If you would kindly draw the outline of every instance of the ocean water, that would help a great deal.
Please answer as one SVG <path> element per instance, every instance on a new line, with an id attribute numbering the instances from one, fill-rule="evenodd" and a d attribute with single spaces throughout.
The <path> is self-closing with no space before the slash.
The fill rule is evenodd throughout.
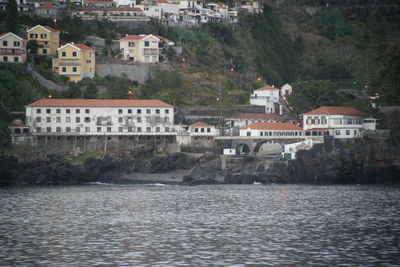
<path id="1" fill-rule="evenodd" d="M 160 184 L 136 185 L 89 184 L 80 186 L 58 187 L 24 187 L 0 189 L 0 266 L 246 266 L 400 266 L 400 187 L 386 186 L 358 186 L 354 185 L 338 186 L 290 185 L 216 185 L 194 186 L 168 186 Z"/>

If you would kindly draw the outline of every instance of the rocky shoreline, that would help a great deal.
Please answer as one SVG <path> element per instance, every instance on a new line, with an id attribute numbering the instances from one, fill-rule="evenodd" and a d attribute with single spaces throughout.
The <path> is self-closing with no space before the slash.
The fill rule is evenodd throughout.
<path id="1" fill-rule="evenodd" d="M 400 145 L 389 140 L 363 139 L 345 143 L 335 140 L 315 145 L 312 150 L 299 152 L 296 160 L 284 161 L 277 159 L 269 159 L 257 157 L 228 157 L 224 159 L 220 155 L 209 152 L 199 154 L 187 153 L 174 153 L 162 155 L 125 153 L 104 154 L 78 163 L 71 163 L 59 156 L 52 156 L 44 160 L 36 160 L 25 162 L 19 162 L 18 158 L 11 156 L 0 156 L 0 186 L 39 185 L 74 185 L 95 182 L 121 184 L 138 183 L 157 183 L 190 185 L 223 183 L 228 184 L 277 183 L 345 184 L 392 183 L 400 183 Z M 223 159 L 225 168 L 221 169 Z"/>

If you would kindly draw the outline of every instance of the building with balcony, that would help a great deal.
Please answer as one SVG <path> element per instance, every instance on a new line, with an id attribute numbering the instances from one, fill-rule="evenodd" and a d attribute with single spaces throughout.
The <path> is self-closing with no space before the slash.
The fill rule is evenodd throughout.
<path id="1" fill-rule="evenodd" d="M 105 136 L 160 135 L 172 135 L 177 134 L 173 131 L 174 119 L 174 111 L 172 106 L 162 101 L 158 100 L 116 99 L 41 99 L 26 106 L 26 124 L 29 128 L 32 135 L 46 135 Z"/>
<path id="2" fill-rule="evenodd" d="M 282 114 L 282 110 L 281 110 L 279 102 L 280 102 L 280 95 L 281 89 L 273 86 L 266 85 L 253 91 L 253 93 L 250 97 L 250 104 L 253 105 L 265 106 L 265 113 L 271 113 Z"/>
<path id="3" fill-rule="evenodd" d="M 0 62 L 17 63 L 24 63 L 26 60 L 26 40 L 23 38 L 18 36 L 13 33 L 9 32 L 11 33 L 5 33 L 0 35 Z"/>
<path id="4" fill-rule="evenodd" d="M 58 73 L 60 75 L 68 77 L 71 81 L 76 82 L 81 80 L 84 78 L 93 78 L 95 74 L 95 50 L 83 44 L 69 43 L 57 49 L 58 55 L 56 58 L 53 58 L 53 63 L 52 67 L 54 72 Z"/>
<path id="5" fill-rule="evenodd" d="M 373 125 L 377 120 L 369 119 L 363 120 L 366 114 L 351 107 L 333 106 L 324 106 L 303 114 L 303 127 L 307 136 L 332 136 L 337 139 L 361 138 L 363 135 L 364 130 L 368 130 L 375 129 L 375 126 L 370 124 L 372 120 Z"/>
<path id="6" fill-rule="evenodd" d="M 159 48 L 160 44 L 160 40 L 158 37 L 151 35 L 127 35 L 119 40 L 121 53 L 122 55 L 122 59 L 126 61 L 130 61 L 140 63 L 159 63 L 159 58 L 160 50 Z"/>
<path id="7" fill-rule="evenodd" d="M 16 0 L 17 6 L 18 11 L 21 12 L 27 12 L 29 11 L 29 7 L 26 0 Z M 8 0 L 0 0 L 0 12 L 5 11 L 7 7 L 8 3 Z"/>
<path id="8" fill-rule="evenodd" d="M 139 21 L 146 22 L 152 20 L 148 17 L 146 17 L 140 8 L 126 7 L 87 7 L 77 7 L 71 11 L 72 15 L 80 18 L 83 20 L 100 20 L 104 19 L 112 21 L 117 21 L 121 22 L 124 21 L 128 22 L 135 21 Z"/>
<path id="9" fill-rule="evenodd" d="M 28 37 L 28 41 L 31 40 L 36 40 L 38 44 L 38 55 L 43 55 L 56 56 L 57 54 L 57 50 L 59 46 L 59 36 L 60 32 L 48 26 L 44 26 L 38 25 L 27 31 Z"/>

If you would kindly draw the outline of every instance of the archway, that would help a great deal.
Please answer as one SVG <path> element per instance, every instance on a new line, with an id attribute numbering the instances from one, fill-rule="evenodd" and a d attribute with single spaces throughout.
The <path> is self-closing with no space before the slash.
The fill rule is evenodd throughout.
<path id="1" fill-rule="evenodd" d="M 259 142 L 258 142 L 254 148 L 254 152 L 257 154 L 262 155 L 280 155 L 283 150 L 283 145 L 280 143 L 270 140 L 264 140 Z"/>
<path id="2" fill-rule="evenodd" d="M 238 145 L 237 144 L 236 151 L 236 155 L 248 155 L 250 153 L 250 149 L 248 145 L 243 143 Z"/>

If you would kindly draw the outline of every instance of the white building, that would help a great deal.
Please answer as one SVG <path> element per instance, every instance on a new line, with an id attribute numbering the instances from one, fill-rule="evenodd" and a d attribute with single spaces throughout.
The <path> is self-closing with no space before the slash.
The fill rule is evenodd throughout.
<path id="1" fill-rule="evenodd" d="M 303 114 L 303 127 L 306 132 L 306 135 L 311 136 L 332 136 L 339 139 L 357 138 L 362 137 L 362 132 L 366 129 L 364 126 L 364 119 L 365 113 L 359 111 L 351 107 L 331 106 L 324 106 Z M 373 126 L 367 121 L 369 129 Z"/>
<path id="2" fill-rule="evenodd" d="M 314 142 L 312 139 L 310 140 L 305 140 L 303 141 L 290 144 L 284 145 L 284 150 L 282 153 L 282 158 L 286 160 L 295 159 L 296 159 L 296 153 L 300 150 L 308 150 L 312 149 Z"/>
<path id="3" fill-rule="evenodd" d="M 190 136 L 216 136 L 218 133 L 215 127 L 216 126 L 211 125 L 201 122 L 197 122 L 190 125 L 189 126 L 188 132 L 192 135 Z"/>
<path id="4" fill-rule="evenodd" d="M 30 132 L 34 135 L 118 135 L 173 135 L 174 115 L 173 106 L 159 100 L 115 99 L 41 99 L 31 104 L 26 106 L 26 125 L 30 127 Z"/>
<path id="5" fill-rule="evenodd" d="M 294 124 L 288 123 L 274 123 L 262 122 L 258 122 L 247 126 L 240 129 L 240 136 L 264 137 L 276 137 L 291 136 L 289 137 L 303 136 L 303 129 L 299 126 Z"/>
<path id="6" fill-rule="evenodd" d="M 280 94 L 281 90 L 280 88 L 276 88 L 273 86 L 266 85 L 253 91 L 253 93 L 250 97 L 250 104 L 252 105 L 265 106 L 265 113 L 271 113 L 282 114 L 280 107 L 279 100 L 280 102 Z"/>
<path id="7" fill-rule="evenodd" d="M 291 85 L 287 83 L 285 84 L 281 87 L 281 96 L 286 96 L 284 97 L 291 95 L 293 90 Z"/>
<path id="8" fill-rule="evenodd" d="M 122 59 L 128 61 L 144 63 L 159 63 L 159 47 L 160 39 L 150 34 L 151 35 L 127 35 L 119 40 L 121 53 L 122 55 Z"/>

